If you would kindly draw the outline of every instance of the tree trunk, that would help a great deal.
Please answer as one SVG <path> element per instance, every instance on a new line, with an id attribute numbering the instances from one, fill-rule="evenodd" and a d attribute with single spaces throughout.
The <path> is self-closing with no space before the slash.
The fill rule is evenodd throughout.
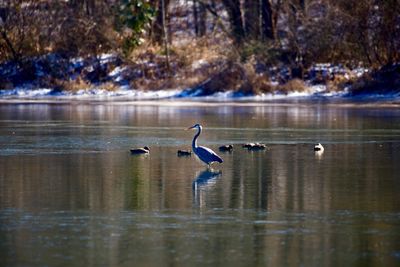
<path id="1" fill-rule="evenodd" d="M 244 24 L 246 36 L 250 38 L 251 39 L 256 39 L 259 37 L 260 33 L 260 1 L 258 0 L 245 0 L 244 5 Z"/>
<path id="2" fill-rule="evenodd" d="M 244 29 L 242 20 L 242 16 L 240 6 L 240 1 L 238 0 L 223 0 L 224 5 L 227 10 L 229 16 L 232 32 L 233 35 L 237 44 L 239 44 L 243 41 L 244 35 Z"/>
<path id="3" fill-rule="evenodd" d="M 69 2 L 70 6 L 72 6 L 74 8 L 80 8 L 83 6 L 84 2 L 81 0 L 70 0 Z"/>
<path id="4" fill-rule="evenodd" d="M 81 12 L 87 15 L 88 16 L 94 15 L 94 10 L 96 5 L 95 0 L 70 0 L 68 4 L 78 12 Z"/>
<path id="5" fill-rule="evenodd" d="M 197 0 L 193 0 L 193 16 L 194 20 L 195 34 L 197 36 L 199 36 L 199 26 L 198 21 L 199 23 L 198 16 Z"/>
<path id="6" fill-rule="evenodd" d="M 15 49 L 7 34 L 5 30 L 2 30 L 1 33 L 1 35 L 6 44 L 12 55 L 14 61 L 20 65 L 21 65 L 20 55 L 19 54 Z"/>
<path id="7" fill-rule="evenodd" d="M 214 31 L 215 26 L 216 28 L 217 22 L 218 20 L 216 16 L 213 16 L 212 22 L 211 25 L 211 31 Z M 216 10 L 216 4 L 215 0 L 211 0 L 211 2 L 210 6 L 212 10 Z"/>
<path id="8" fill-rule="evenodd" d="M 167 29 L 166 24 L 166 15 L 167 11 L 165 3 L 168 1 L 166 0 L 160 0 L 161 4 L 162 21 L 163 29 L 162 28 L 164 44 L 166 56 L 166 63 L 167 67 L 168 75 L 170 74 L 170 70 L 169 53 L 169 45 Z"/>
<path id="9" fill-rule="evenodd" d="M 199 33 L 198 31 L 198 36 L 204 36 L 206 33 L 206 26 L 207 14 L 205 6 L 203 4 L 199 4 L 198 7 L 198 27 Z"/>
<path id="10" fill-rule="evenodd" d="M 85 1 L 86 14 L 89 16 L 93 15 L 95 7 L 95 0 L 85 0 L 84 3 Z"/>
<path id="11" fill-rule="evenodd" d="M 305 0 L 299 0 L 299 5 L 302 11 L 305 11 Z"/>
<path id="12" fill-rule="evenodd" d="M 262 34 L 264 39 L 275 39 L 275 26 L 273 22 L 273 14 L 270 1 L 268 0 L 261 0 L 261 8 L 262 28 Z"/>
<path id="13" fill-rule="evenodd" d="M 163 4 L 162 0 L 159 0 L 157 6 L 157 10 L 155 22 L 153 23 L 152 30 L 152 40 L 159 45 L 163 45 L 163 31 L 164 27 L 168 28 L 167 27 L 163 22 L 164 20 L 166 24 L 168 20 L 168 12 L 169 0 L 164 0 L 165 18 L 163 21 Z"/>

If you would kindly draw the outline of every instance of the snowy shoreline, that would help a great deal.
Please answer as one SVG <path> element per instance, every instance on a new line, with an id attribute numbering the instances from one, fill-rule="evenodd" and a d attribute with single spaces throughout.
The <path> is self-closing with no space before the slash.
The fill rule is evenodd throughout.
<path id="1" fill-rule="evenodd" d="M 290 80 L 287 68 L 275 69 L 270 74 L 270 91 L 258 94 L 244 90 L 228 90 L 230 86 L 220 81 L 226 76 L 218 76 L 212 77 L 221 83 L 211 88 L 206 88 L 206 81 L 191 88 L 181 89 L 145 90 L 145 88 L 133 89 L 131 82 L 142 75 L 137 73 L 139 69 L 133 66 L 124 64 L 116 54 L 102 54 L 96 57 L 64 59 L 55 53 L 32 59 L 33 72 L 35 77 L 32 81 L 24 80 L 24 75 L 16 64 L 11 62 L 0 64 L 0 72 L 4 81 L 0 90 L 0 101 L 56 101 L 141 101 L 145 100 L 158 101 L 164 100 L 206 102 L 239 102 L 248 101 L 253 102 L 310 101 L 367 101 L 371 102 L 400 101 L 400 91 L 397 84 L 388 82 L 386 76 L 393 80 L 397 78 L 395 74 L 399 67 L 398 63 L 388 68 L 393 76 L 387 75 L 388 71 L 382 73 L 387 76 L 376 75 L 375 80 L 382 80 L 383 90 L 379 86 L 374 90 L 360 90 L 355 92 L 347 85 L 334 90 L 328 88 L 328 81 L 334 77 L 341 77 L 347 82 L 352 77 L 360 78 L 366 73 L 371 73 L 369 69 L 359 68 L 349 70 L 340 65 L 326 64 L 316 64 L 307 71 L 308 78 L 292 89 L 282 91 L 279 87 L 279 77 Z M 56 85 L 66 83 L 69 90 Z M 228 88 L 219 88 L 226 85 Z M 147 65 L 151 65 L 148 61 Z"/>
<path id="2" fill-rule="evenodd" d="M 352 96 L 345 92 L 326 92 L 324 86 L 312 86 L 307 92 L 292 92 L 287 94 L 279 93 L 268 93 L 257 95 L 244 96 L 232 91 L 220 92 L 207 96 L 196 96 L 196 94 L 187 94 L 187 90 L 177 90 L 177 89 L 153 91 L 145 91 L 123 88 L 113 91 L 109 91 L 101 89 L 97 89 L 79 90 L 75 92 L 61 91 L 56 91 L 52 89 L 28 89 L 23 88 L 7 90 L 0 90 L 0 103 L 36 103 L 34 102 L 44 103 L 94 102 L 128 103 L 149 104 L 161 104 L 184 105 L 187 103 L 222 103 L 227 104 L 231 103 L 236 104 L 250 103 L 258 104 L 267 103 L 271 104 L 276 103 L 294 103 L 298 102 L 313 103 L 325 103 L 343 104 L 360 103 L 376 105 L 385 104 L 400 105 L 400 93 L 386 94 L 369 94 Z"/>

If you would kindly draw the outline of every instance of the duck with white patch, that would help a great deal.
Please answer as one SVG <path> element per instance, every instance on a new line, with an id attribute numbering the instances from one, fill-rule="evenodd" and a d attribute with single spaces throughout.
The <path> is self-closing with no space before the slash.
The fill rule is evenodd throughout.
<path id="1" fill-rule="evenodd" d="M 130 149 L 131 154 L 133 155 L 144 154 L 148 154 L 150 151 L 149 147 L 145 146 L 142 148 L 136 148 Z"/>
<path id="2" fill-rule="evenodd" d="M 314 146 L 314 151 L 315 151 L 318 152 L 316 151 L 323 152 L 324 151 L 324 147 L 319 143 L 318 144 Z"/>

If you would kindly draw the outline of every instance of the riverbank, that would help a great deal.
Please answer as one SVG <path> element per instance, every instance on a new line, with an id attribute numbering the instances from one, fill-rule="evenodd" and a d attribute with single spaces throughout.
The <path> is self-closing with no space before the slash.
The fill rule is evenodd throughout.
<path id="1" fill-rule="evenodd" d="M 314 108 L 318 109 L 321 107 L 339 108 L 364 109 L 400 109 L 400 98 L 394 99 L 377 100 L 350 98 L 321 99 L 309 98 L 300 98 L 258 101 L 250 99 L 219 100 L 211 99 L 212 100 L 199 97 L 190 99 L 163 99 L 153 100 L 149 99 L 145 100 L 131 100 L 127 99 L 103 98 L 97 98 L 76 99 L 66 98 L 0 98 L 0 106 L 4 107 L 17 105 L 22 106 L 29 105 L 42 106 L 50 105 L 67 106 L 102 106 L 115 107 L 119 106 L 140 107 L 182 107 L 186 108 L 197 107 L 223 108 L 232 107 L 249 107 L 272 108 L 276 107 L 289 108 Z"/>
<path id="2" fill-rule="evenodd" d="M 103 100 L 152 100 L 173 99 L 203 101 L 272 101 L 300 99 L 340 99 L 360 101 L 388 101 L 400 99 L 400 64 L 393 64 L 374 69 L 359 67 L 350 68 L 339 64 L 315 64 L 301 71 L 300 79 L 297 72 L 288 66 L 283 65 L 279 67 L 262 65 L 259 61 L 252 64 L 235 62 L 222 58 L 196 58 L 181 66 L 178 57 L 170 63 L 175 66 L 174 72 L 165 69 L 163 57 L 151 54 L 142 57 L 140 62 L 127 61 L 116 54 L 110 53 L 96 56 L 73 58 L 65 58 L 60 55 L 52 54 L 29 59 L 23 68 L 18 63 L 8 62 L 0 65 L 0 98 L 5 99 Z"/>
<path id="3" fill-rule="evenodd" d="M 318 88 L 313 91 L 305 93 L 303 92 L 296 92 L 288 94 L 264 94 L 248 96 L 238 96 L 233 92 L 218 93 L 207 96 L 197 96 L 185 95 L 185 91 L 177 90 L 166 90 L 147 92 L 143 91 L 126 89 L 116 90 L 111 92 L 106 90 L 100 89 L 81 90 L 74 92 L 57 92 L 52 89 L 32 89 L 28 90 L 22 89 L 4 90 L 0 90 L 0 103 L 11 102 L 33 102 L 37 101 L 42 102 L 53 102 L 57 103 L 64 102 L 87 101 L 100 102 L 108 101 L 117 102 L 144 102 L 148 101 L 152 102 L 156 101 L 173 102 L 179 103 L 180 102 L 204 102 L 208 103 L 212 102 L 223 103 L 227 103 L 231 102 L 238 103 L 251 102 L 260 103 L 264 102 L 268 103 L 279 102 L 302 102 L 309 103 L 313 102 L 320 103 L 326 102 L 339 103 L 400 103 L 400 93 L 376 94 L 365 94 L 356 96 L 345 93 L 321 93 Z"/>

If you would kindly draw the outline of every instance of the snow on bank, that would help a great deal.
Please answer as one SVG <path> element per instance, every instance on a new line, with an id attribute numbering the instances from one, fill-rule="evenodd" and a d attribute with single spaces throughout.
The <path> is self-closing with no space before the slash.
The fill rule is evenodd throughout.
<path id="1" fill-rule="evenodd" d="M 361 67 L 350 71 L 341 66 L 337 66 L 330 64 L 317 64 L 309 70 L 307 83 L 309 87 L 304 91 L 286 93 L 267 93 L 256 95 L 247 95 L 239 91 L 224 91 L 210 94 L 200 86 L 183 90 L 173 89 L 154 91 L 137 90 L 130 88 L 131 81 L 142 76 L 141 69 L 126 65 L 115 54 L 102 54 L 96 57 L 82 58 L 77 58 L 66 60 L 55 54 L 51 54 L 33 60 L 38 80 L 29 82 L 21 79 L 17 66 L 10 63 L 0 65 L 0 76 L 8 78 L 0 84 L 7 88 L 11 88 L 7 82 L 18 81 L 15 89 L 0 89 L 0 100 L 4 101 L 11 100 L 47 100 L 51 101 L 56 100 L 115 101 L 160 100 L 219 101 L 251 101 L 258 102 L 263 101 L 296 100 L 335 99 L 374 101 L 400 101 L 400 93 L 397 87 L 392 91 L 386 90 L 384 94 L 362 92 L 355 95 L 347 91 L 335 92 L 329 92 L 324 84 L 327 80 L 331 80 L 336 76 L 352 76 L 359 77 L 370 70 Z M 45 82 L 49 76 L 50 70 L 61 75 L 53 77 L 65 82 L 79 83 L 77 78 L 89 80 L 82 85 L 90 87 L 90 84 L 99 84 L 101 85 L 82 90 L 57 90 L 45 88 L 49 83 L 39 83 L 41 77 Z M 272 81 L 277 80 L 276 76 L 284 76 L 287 70 L 284 68 L 280 70 L 276 69 L 276 73 L 271 72 Z M 193 63 L 192 68 L 198 68 L 208 63 L 202 59 Z M 279 82 L 271 82 L 271 86 L 277 86 Z M 108 87 L 116 90 L 106 90 L 108 82 Z M 156 63 L 146 62 L 147 66 Z M 377 80 L 383 79 L 378 76 Z"/>
<path id="2" fill-rule="evenodd" d="M 20 88 L 9 90 L 0 90 L 0 99 L 5 100 L 9 99 L 16 100 L 104 100 L 116 101 L 121 100 L 162 100 L 166 99 L 208 101 L 262 101 L 290 99 L 325 98 L 327 97 L 332 98 L 343 97 L 346 92 L 338 93 L 333 93 L 325 92 L 325 86 L 311 86 L 307 92 L 292 92 L 287 94 L 279 93 L 273 94 L 269 93 L 257 95 L 244 95 L 239 92 L 230 91 L 220 92 L 206 96 L 198 96 L 199 92 L 188 93 L 187 90 L 174 89 L 154 91 L 143 91 L 130 89 L 123 86 L 119 89 L 111 91 L 98 88 L 74 91 L 57 91 L 50 89 L 32 89 Z"/>
<path id="3" fill-rule="evenodd" d="M 324 84 L 336 77 L 343 77 L 347 80 L 354 77 L 359 77 L 370 71 L 362 67 L 350 70 L 340 65 L 327 64 L 316 64 L 308 70 L 306 83 L 309 87 L 304 91 L 286 93 L 267 93 L 256 95 L 251 95 L 238 91 L 224 91 L 208 94 L 218 88 L 206 89 L 201 85 L 183 90 L 173 89 L 155 91 L 149 90 L 135 90 L 130 87 L 136 79 L 145 79 L 144 70 L 136 65 L 125 64 L 117 54 L 105 53 L 97 56 L 70 58 L 64 58 L 56 54 L 50 54 L 31 59 L 32 67 L 32 77 L 23 72 L 15 62 L 7 62 L 0 65 L 0 101 L 15 100 L 47 100 L 52 101 L 87 100 L 113 101 L 160 100 L 219 101 L 252 101 L 256 102 L 282 100 L 332 99 L 363 100 L 371 101 L 380 100 L 391 100 L 400 101 L 400 93 L 372 94 L 366 94 L 362 91 L 352 95 L 348 91 L 336 92 L 329 92 Z M 290 78 L 288 67 L 270 69 L 271 86 L 278 87 L 278 80 L 282 80 L 282 83 Z M 156 62 L 150 60 L 142 63 L 145 68 L 158 71 Z M 201 68 L 209 63 L 202 59 L 192 63 L 192 69 Z M 376 80 L 382 80 L 386 77 L 377 76 Z M 85 88 L 90 87 L 84 90 L 74 90 L 78 88 Z M 46 88 L 53 86 L 59 90 Z"/>
<path id="4" fill-rule="evenodd" d="M 34 100 L 34 99 L 41 100 L 46 99 L 81 100 L 92 100 L 101 99 L 118 100 L 119 98 L 136 100 L 149 99 L 163 99 L 173 97 L 181 91 L 179 90 L 172 90 L 150 91 L 131 90 L 121 87 L 120 89 L 111 91 L 98 88 L 77 90 L 78 91 L 56 91 L 52 89 L 30 89 L 20 88 L 9 90 L 0 90 L 0 99 L 25 99 Z"/>

